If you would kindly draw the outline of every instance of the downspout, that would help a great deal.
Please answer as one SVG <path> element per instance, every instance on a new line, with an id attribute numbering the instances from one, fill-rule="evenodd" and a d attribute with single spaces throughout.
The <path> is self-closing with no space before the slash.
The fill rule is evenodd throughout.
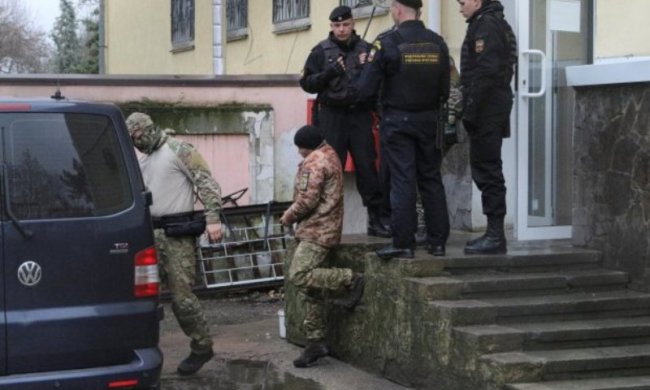
<path id="1" fill-rule="evenodd" d="M 444 36 L 441 30 L 442 27 L 441 22 L 441 16 L 442 12 L 441 5 L 441 0 L 429 0 L 428 15 L 427 14 L 428 20 L 428 27 L 435 32 L 443 36 Z"/>
<path id="2" fill-rule="evenodd" d="M 214 75 L 220 75 L 224 74 L 223 49 L 224 49 L 223 42 L 223 28 L 222 17 L 224 4 L 223 0 L 213 0 L 212 4 L 213 16 L 213 69 Z"/>

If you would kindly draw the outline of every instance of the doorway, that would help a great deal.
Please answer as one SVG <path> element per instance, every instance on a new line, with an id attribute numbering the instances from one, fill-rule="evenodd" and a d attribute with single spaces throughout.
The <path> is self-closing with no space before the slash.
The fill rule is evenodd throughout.
<path id="1" fill-rule="evenodd" d="M 590 47 L 592 10 L 589 0 L 508 0 L 502 2 L 506 8 L 510 7 L 516 21 L 519 51 L 515 113 L 517 153 L 517 213 L 515 233 L 518 240 L 571 238 L 573 196 L 573 127 L 575 93 L 566 83 L 566 67 L 587 64 L 592 56 Z"/>

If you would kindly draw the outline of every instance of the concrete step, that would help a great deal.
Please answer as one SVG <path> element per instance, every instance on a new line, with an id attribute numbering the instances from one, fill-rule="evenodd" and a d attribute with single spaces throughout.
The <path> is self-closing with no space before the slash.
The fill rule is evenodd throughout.
<path id="1" fill-rule="evenodd" d="M 586 270 L 570 270 L 559 272 L 527 273 L 504 273 L 496 272 L 476 274 L 466 274 L 409 279 L 421 292 L 427 299 L 445 299 L 481 297 L 508 297 L 519 295 L 561 294 L 573 291 L 600 291 L 624 288 L 629 281 L 628 274 L 620 271 L 600 269 L 588 269 Z"/>
<path id="2" fill-rule="evenodd" d="M 596 347 L 650 343 L 650 316 L 642 317 L 616 318 L 576 321 L 568 321 L 498 325 L 482 325 L 458 327 L 453 328 L 453 336 L 458 346 L 466 350 L 472 349 L 481 354 L 519 350 L 528 350 L 574 348 Z"/>
<path id="3" fill-rule="evenodd" d="M 582 293 L 504 298 L 489 298 L 478 300 L 434 300 L 429 302 L 429 306 L 435 315 L 457 326 L 497 323 L 501 324 L 531 322 L 569 321 L 574 320 L 639 316 L 650 315 L 650 294 L 626 290 L 617 290 L 601 292 Z"/>
<path id="4" fill-rule="evenodd" d="M 494 270 L 502 272 L 555 272 L 568 269 L 587 269 L 599 267 L 601 260 L 601 252 L 571 247 L 560 247 L 548 248 L 543 247 L 509 250 L 508 254 L 498 255 L 466 255 L 449 250 L 447 256 L 443 259 L 445 263 L 445 270 L 452 274 L 458 274 L 482 272 L 489 270 Z"/>
<path id="5" fill-rule="evenodd" d="M 634 376 L 630 377 L 604 378 L 582 380 L 557 381 L 534 383 L 521 383 L 509 384 L 505 386 L 505 390 L 650 390 L 650 376 Z"/>
<path id="6" fill-rule="evenodd" d="M 481 366 L 481 372 L 496 383 L 533 382 L 574 379 L 588 379 L 635 375 L 650 375 L 650 344 L 594 348 L 509 352 L 484 355 L 480 358 Z"/>

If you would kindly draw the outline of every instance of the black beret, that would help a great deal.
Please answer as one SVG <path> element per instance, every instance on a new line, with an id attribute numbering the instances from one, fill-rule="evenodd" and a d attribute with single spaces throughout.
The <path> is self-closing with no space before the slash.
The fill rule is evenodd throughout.
<path id="1" fill-rule="evenodd" d="M 423 4 L 421 0 L 396 0 L 400 3 L 408 7 L 416 9 L 422 8 Z"/>
<path id="2" fill-rule="evenodd" d="M 334 9 L 329 16 L 329 20 L 333 22 L 337 22 L 345 20 L 352 18 L 352 11 L 350 7 L 346 6 L 339 6 L 335 8 Z"/>
<path id="3" fill-rule="evenodd" d="M 299 129 L 296 133 L 294 137 L 294 141 L 295 145 L 301 148 L 309 149 L 314 150 L 322 143 L 324 139 L 319 129 L 313 126 L 309 125 L 305 125 Z"/>

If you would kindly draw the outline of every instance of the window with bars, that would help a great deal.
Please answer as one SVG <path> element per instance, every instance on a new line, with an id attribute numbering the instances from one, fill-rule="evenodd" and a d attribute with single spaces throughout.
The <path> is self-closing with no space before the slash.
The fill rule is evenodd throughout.
<path id="1" fill-rule="evenodd" d="M 172 45 L 174 50 L 193 48 L 194 41 L 195 19 L 195 0 L 172 0 L 171 3 Z"/>
<path id="2" fill-rule="evenodd" d="M 227 0 L 226 5 L 227 35 L 227 40 L 233 40 L 245 38 L 247 36 L 248 18 L 248 0 Z"/>
<path id="3" fill-rule="evenodd" d="M 309 17 L 310 4 L 309 0 L 273 0 L 273 24 L 301 19 Z"/>
<path id="4" fill-rule="evenodd" d="M 340 0 L 340 5 L 345 5 L 354 8 L 366 6 L 371 6 L 372 4 L 372 0 Z"/>
<path id="5" fill-rule="evenodd" d="M 388 14 L 389 8 L 387 5 L 380 5 L 375 7 L 372 0 L 339 0 L 339 4 L 348 6 L 352 9 L 353 17 L 357 19 L 370 17 L 373 12 L 375 16 L 384 15 Z M 390 4 L 389 0 L 384 2 L 384 4 Z"/>

